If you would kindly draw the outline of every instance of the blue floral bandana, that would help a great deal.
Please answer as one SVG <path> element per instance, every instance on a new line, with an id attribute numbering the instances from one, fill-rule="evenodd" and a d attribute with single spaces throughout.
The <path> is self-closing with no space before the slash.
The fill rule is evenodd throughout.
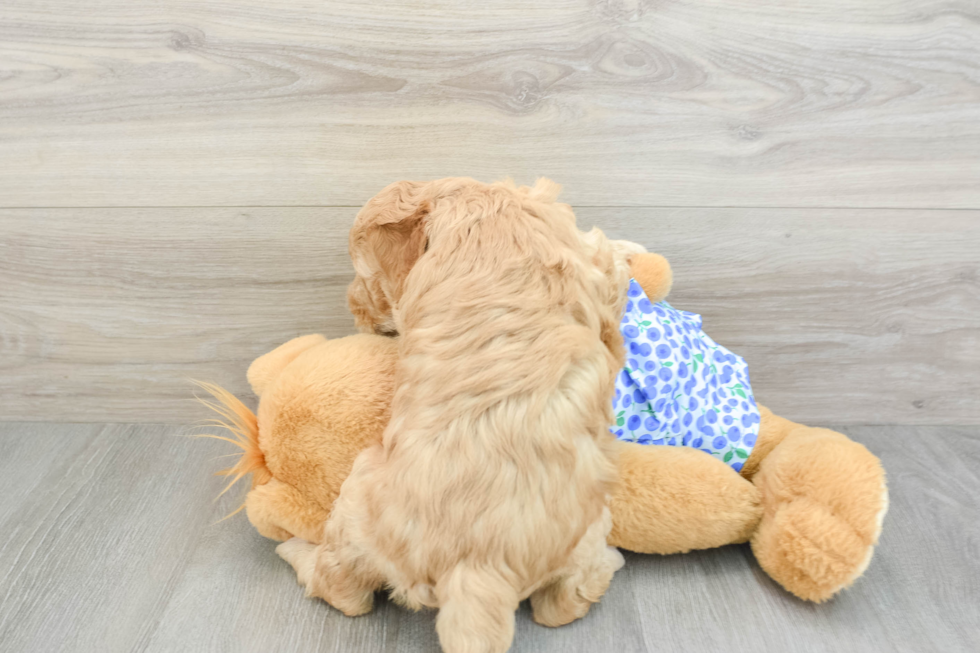
<path id="1" fill-rule="evenodd" d="M 626 366 L 617 378 L 613 405 L 617 424 L 611 429 L 618 439 L 643 444 L 687 446 L 702 450 L 740 471 L 751 452 L 758 435 L 760 415 L 752 394 L 746 362 L 716 343 L 701 330 L 702 322 L 700 315 L 677 310 L 665 302 L 651 303 L 638 283 L 631 278 L 625 313 L 621 325 L 627 357 Z"/>

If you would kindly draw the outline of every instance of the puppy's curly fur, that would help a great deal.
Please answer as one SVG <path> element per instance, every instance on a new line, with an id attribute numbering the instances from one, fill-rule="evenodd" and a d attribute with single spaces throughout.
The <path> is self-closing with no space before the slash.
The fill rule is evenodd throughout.
<path id="1" fill-rule="evenodd" d="M 391 419 L 381 443 L 362 452 L 344 484 L 318 547 L 294 539 L 279 546 L 281 555 L 292 563 L 308 590 L 351 616 L 371 610 L 374 590 L 386 585 L 404 605 L 440 607 L 437 629 L 443 648 L 450 653 L 495 652 L 509 649 L 518 601 L 530 595 L 536 621 L 554 627 L 583 616 L 605 591 L 622 557 L 605 542 L 611 523 L 605 500 L 614 476 L 611 400 L 614 378 L 624 362 L 619 323 L 629 277 L 629 255 L 643 248 L 578 230 L 570 207 L 556 202 L 558 185 L 542 179 L 532 188 L 455 178 L 429 182 L 399 182 L 386 188 L 359 212 L 349 240 L 357 277 L 349 289 L 350 306 L 361 330 L 400 335 L 400 355 Z"/>

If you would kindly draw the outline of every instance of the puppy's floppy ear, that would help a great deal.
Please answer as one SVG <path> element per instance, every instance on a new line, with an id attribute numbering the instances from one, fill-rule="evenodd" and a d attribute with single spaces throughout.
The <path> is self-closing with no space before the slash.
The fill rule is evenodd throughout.
<path id="1" fill-rule="evenodd" d="M 426 194 L 427 183 L 403 181 L 389 185 L 367 203 L 358 214 L 350 233 L 350 253 L 358 275 L 369 278 L 377 276 L 389 305 L 395 305 L 403 292 L 405 279 L 417 260 L 425 251 L 427 242 L 426 219 L 432 205 Z"/>

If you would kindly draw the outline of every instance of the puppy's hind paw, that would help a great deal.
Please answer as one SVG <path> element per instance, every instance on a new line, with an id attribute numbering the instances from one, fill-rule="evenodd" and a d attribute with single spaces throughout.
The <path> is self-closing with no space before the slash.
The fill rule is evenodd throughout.
<path id="1" fill-rule="evenodd" d="M 294 537 L 276 546 L 276 553 L 293 567 L 296 573 L 298 584 L 307 588 L 313 576 L 316 558 L 316 545 L 300 538 Z"/>

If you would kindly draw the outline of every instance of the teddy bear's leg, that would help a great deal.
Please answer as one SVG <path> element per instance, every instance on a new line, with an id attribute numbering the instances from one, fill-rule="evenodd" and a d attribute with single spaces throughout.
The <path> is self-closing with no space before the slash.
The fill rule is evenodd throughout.
<path id="1" fill-rule="evenodd" d="M 757 441 L 750 456 L 746 461 L 740 473 L 742 477 L 751 480 L 758 470 L 762 460 L 766 458 L 778 444 L 782 442 L 791 431 L 798 428 L 808 428 L 772 413 L 766 406 L 758 405 L 761 421 Z"/>
<path id="2" fill-rule="evenodd" d="M 751 540 L 751 546 L 761 567 L 789 591 L 801 598 L 818 602 L 827 600 L 862 574 L 869 563 L 880 532 L 888 501 L 884 472 L 877 458 L 861 445 L 834 431 L 795 424 L 784 420 L 775 423 L 784 429 L 779 438 L 760 435 L 760 441 L 778 440 L 756 465 L 751 479 L 762 495 L 763 517 Z"/>
<path id="3" fill-rule="evenodd" d="M 592 524 L 573 551 L 569 561 L 569 566 L 559 572 L 557 579 L 534 592 L 530 597 L 534 620 L 539 624 L 551 627 L 561 626 L 584 616 L 594 602 L 598 602 L 609 586 L 613 575 L 624 563 L 623 557 L 618 550 L 607 545 L 606 539 L 613 522 L 608 508 L 603 511 L 601 519 Z"/>
<path id="4" fill-rule="evenodd" d="M 294 536 L 318 544 L 322 539 L 323 527 L 330 513 L 317 503 L 288 484 L 274 478 L 267 483 L 257 486 L 247 494 L 245 505 L 248 519 L 261 535 L 275 540 L 284 541 Z"/>

